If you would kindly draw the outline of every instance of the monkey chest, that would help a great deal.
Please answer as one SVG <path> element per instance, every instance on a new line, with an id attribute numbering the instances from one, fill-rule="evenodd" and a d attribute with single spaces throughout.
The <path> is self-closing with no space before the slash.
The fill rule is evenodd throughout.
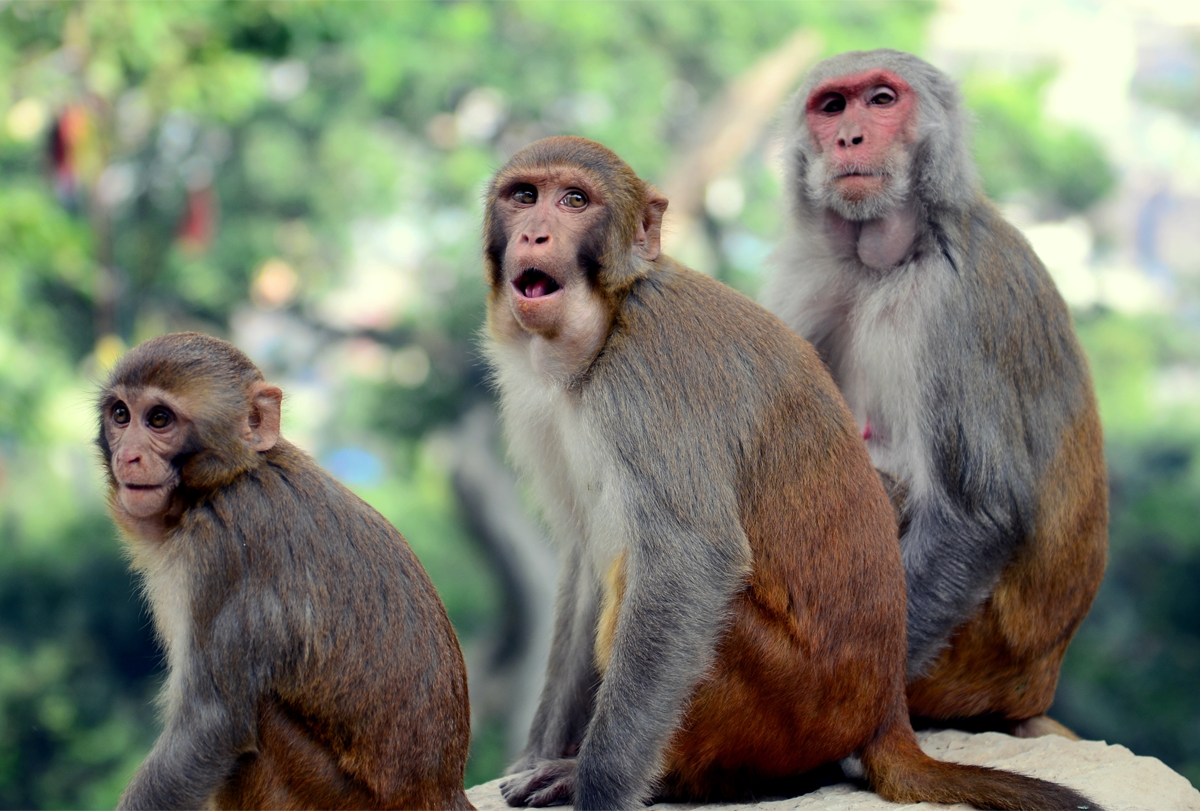
<path id="1" fill-rule="evenodd" d="M 922 374 L 928 351 L 924 326 L 925 313 L 916 294 L 902 286 L 899 290 L 886 288 L 866 294 L 837 330 L 831 333 L 828 346 L 822 349 L 836 382 L 852 411 L 875 466 L 905 479 L 912 477 L 918 464 L 924 396 Z"/>

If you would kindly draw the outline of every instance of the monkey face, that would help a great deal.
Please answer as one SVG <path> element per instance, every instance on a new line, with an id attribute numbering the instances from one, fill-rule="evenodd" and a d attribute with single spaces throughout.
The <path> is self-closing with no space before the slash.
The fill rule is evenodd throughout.
<path id="1" fill-rule="evenodd" d="M 144 389 L 129 389 L 118 387 L 109 392 L 102 407 L 102 423 L 104 436 L 110 453 L 110 468 L 115 484 L 113 496 L 116 507 L 136 520 L 165 515 L 170 510 L 171 498 L 181 479 L 175 460 L 187 443 L 190 423 L 180 402 L 165 391 L 152 387 Z"/>
<path id="2" fill-rule="evenodd" d="M 607 335 L 610 322 L 609 310 L 597 292 L 588 271 L 596 267 L 607 224 L 606 202 L 600 187 L 578 168 L 527 171 L 512 177 L 497 196 L 495 213 L 503 227 L 506 240 L 498 283 L 493 291 L 493 326 L 502 336 L 519 340 L 541 339 L 552 344 L 556 367 L 569 372 L 592 359 Z"/>
<path id="3" fill-rule="evenodd" d="M 810 94 L 805 104 L 805 119 L 816 155 L 815 170 L 809 177 L 809 194 L 818 202 L 849 220 L 876 219 L 902 202 L 908 194 L 912 144 L 916 133 L 917 97 L 909 85 L 892 71 L 872 68 L 821 82 Z"/>

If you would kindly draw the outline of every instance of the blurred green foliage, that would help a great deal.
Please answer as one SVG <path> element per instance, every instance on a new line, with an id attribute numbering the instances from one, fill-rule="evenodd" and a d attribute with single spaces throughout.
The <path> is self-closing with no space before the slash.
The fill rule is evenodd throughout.
<path id="1" fill-rule="evenodd" d="M 1177 379 L 1180 370 L 1200 368 L 1200 331 L 1196 324 L 1157 317 L 1094 313 L 1077 319 L 1080 334 L 1092 362 L 1105 430 L 1110 482 L 1110 553 L 1108 570 L 1095 604 L 1067 655 L 1054 712 L 1084 735 L 1122 743 L 1138 754 L 1157 756 L 1200 786 L 1200 697 L 1195 688 L 1200 670 L 1200 543 L 1200 413 Z"/>
<path id="2" fill-rule="evenodd" d="M 648 179 L 658 182 L 711 99 L 801 26 L 818 31 L 828 52 L 883 46 L 919 51 L 932 3 L 482 3 L 22 3 L 0 5 L 0 670 L 0 807 L 110 807 L 157 733 L 152 700 L 162 673 L 146 615 L 105 512 L 99 470 L 91 449 L 95 383 L 123 347 L 164 331 L 193 328 L 236 339 L 286 391 L 284 429 L 400 527 L 430 572 L 469 652 L 493 631 L 497 588 L 458 516 L 439 438 L 471 405 L 488 396 L 474 341 L 484 313 L 478 239 L 483 183 L 511 151 L 534 137 L 568 131 L 604 141 Z M 1113 468 L 1113 557 L 1101 599 L 1068 658 L 1061 694 L 1063 720 L 1200 776 L 1197 700 L 1185 689 L 1200 637 L 1185 578 L 1200 573 L 1198 427 L 1153 400 L 1156 377 L 1175 363 L 1196 362 L 1174 322 L 1092 313 L 1080 321 L 1099 385 Z M 1022 82 L 980 81 L 964 88 L 979 118 L 975 139 L 988 189 L 996 196 L 1031 195 L 1052 209 L 1083 210 L 1110 189 L 1112 172 L 1094 142 L 1043 120 L 1037 100 L 1044 76 Z M 783 229 L 779 182 L 758 153 L 738 167 L 747 205 L 732 219 L 708 223 L 721 277 L 752 293 L 761 282 L 762 260 Z M 478 728 L 467 784 L 493 778 L 505 763 L 502 732 Z M 67 162 L 49 144 L 65 125 L 71 143 Z"/>
<path id="3" fill-rule="evenodd" d="M 1042 111 L 1043 91 L 1054 76 L 1052 69 L 1038 69 L 1017 80 L 976 72 L 963 81 L 962 90 L 975 120 L 973 133 L 975 150 L 985 190 L 992 199 L 1004 200 L 1022 192 L 1033 197 L 1048 216 L 1082 212 L 1096 203 L 1115 187 L 1115 175 L 1099 144 L 1083 131 L 1049 120 Z"/>

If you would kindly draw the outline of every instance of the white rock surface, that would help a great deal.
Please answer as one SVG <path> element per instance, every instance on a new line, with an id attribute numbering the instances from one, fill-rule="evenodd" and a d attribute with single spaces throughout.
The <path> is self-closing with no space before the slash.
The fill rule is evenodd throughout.
<path id="1" fill-rule="evenodd" d="M 1095 741 L 1072 741 L 1052 735 L 1034 739 L 1021 739 L 994 732 L 975 734 L 952 730 L 918 732 L 924 750 L 938 759 L 1000 768 L 1064 784 L 1082 792 L 1109 811 L 1200 811 L 1200 793 L 1188 780 L 1154 758 L 1137 756 L 1124 747 Z M 902 806 L 885 801 L 876 794 L 849 783 L 836 784 L 795 798 L 740 805 L 720 805 L 721 811 L 738 811 L 743 808 L 758 811 L 888 811 L 899 808 L 920 809 L 969 809 L 963 804 L 948 806 L 928 802 Z M 467 795 L 479 811 L 507 811 L 508 807 L 499 791 L 499 779 L 469 789 Z M 654 809 L 682 809 L 702 807 L 695 805 L 658 804 Z"/>

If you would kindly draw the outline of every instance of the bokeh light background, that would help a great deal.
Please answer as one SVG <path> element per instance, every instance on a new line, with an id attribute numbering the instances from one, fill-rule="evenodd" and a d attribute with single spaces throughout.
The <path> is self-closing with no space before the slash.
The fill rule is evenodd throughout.
<path id="1" fill-rule="evenodd" d="M 1130 746 L 1200 781 L 1200 259 L 1200 5 L 1190 1 L 812 2 L 0 3 L 0 807 L 110 807 L 158 733 L 151 700 L 161 681 L 159 654 L 104 506 L 91 401 L 104 371 L 129 345 L 169 330 L 198 329 L 234 340 L 286 391 L 284 432 L 400 527 L 430 572 L 452 615 L 471 665 L 475 735 L 468 785 L 497 776 L 523 735 L 532 676 L 505 663 L 545 649 L 519 636 L 542 621 L 514 608 L 514 582 L 465 509 L 456 485 L 465 447 L 502 453 L 470 427 L 487 421 L 490 398 L 476 343 L 484 309 L 478 237 L 484 184 L 510 153 L 543 134 L 578 133 L 607 143 L 672 198 L 664 235 L 668 252 L 754 296 L 785 226 L 776 113 L 811 61 L 850 48 L 893 47 L 916 52 L 959 79 L 975 120 L 974 147 L 987 189 L 1038 250 L 1071 305 L 1095 374 L 1105 427 L 1112 493 L 1110 568 L 1097 602 L 1067 658 L 1054 715 L 1086 735 Z M 545 548 L 530 570 L 553 571 L 553 553 Z"/>

